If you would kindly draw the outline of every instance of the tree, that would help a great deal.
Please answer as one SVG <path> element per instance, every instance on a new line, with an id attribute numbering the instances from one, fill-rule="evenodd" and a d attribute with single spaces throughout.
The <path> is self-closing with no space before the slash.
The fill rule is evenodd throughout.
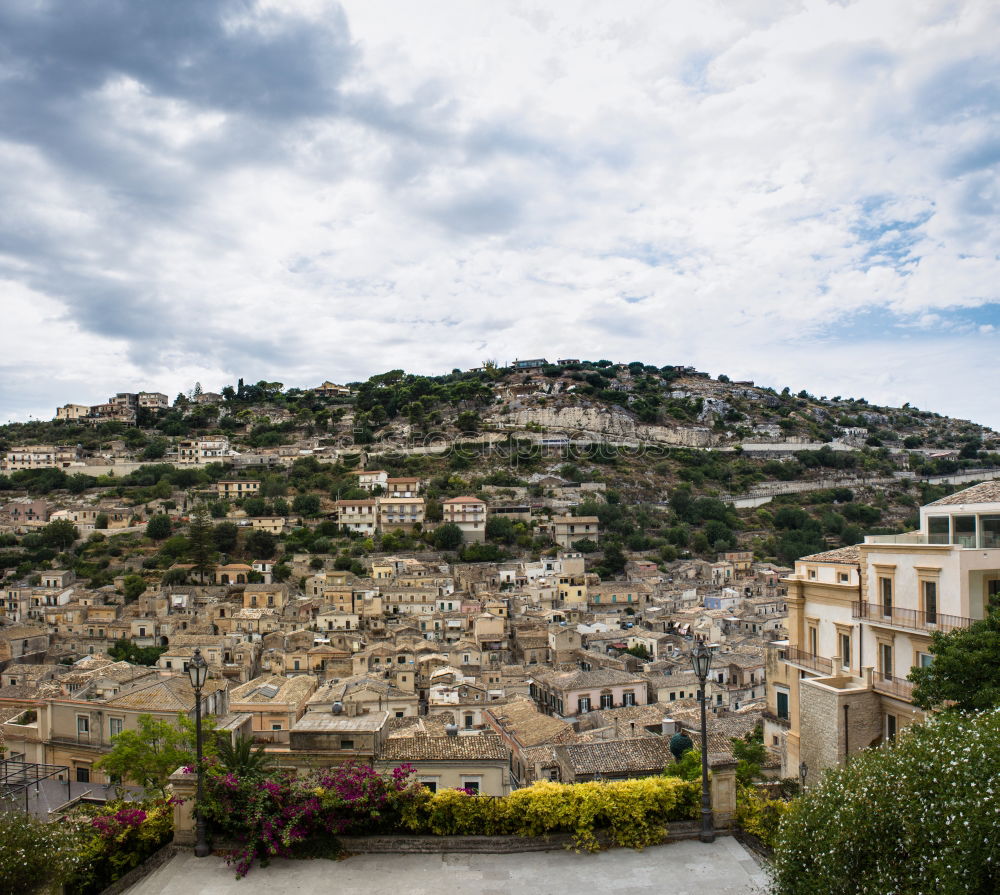
<path id="1" fill-rule="evenodd" d="M 272 559 L 277 547 L 277 539 L 272 533 L 261 530 L 257 530 L 250 533 L 246 541 L 246 550 L 252 559 Z"/>
<path id="2" fill-rule="evenodd" d="M 256 743 L 253 738 L 241 734 L 236 737 L 234 743 L 225 737 L 218 743 L 218 758 L 223 769 L 241 779 L 262 777 L 274 767 L 273 758 L 266 754 L 263 743 Z"/>
<path id="3" fill-rule="evenodd" d="M 155 541 L 161 541 L 169 537 L 172 531 L 172 525 L 169 516 L 163 514 L 159 514 L 151 517 L 147 523 L 146 530 L 146 536 Z"/>
<path id="4" fill-rule="evenodd" d="M 767 757 L 767 750 L 763 743 L 763 734 L 762 727 L 758 725 L 752 732 L 743 737 L 731 738 L 732 755 L 737 759 L 736 777 L 739 783 L 747 785 L 761 776 L 761 768 Z"/>
<path id="5" fill-rule="evenodd" d="M 70 520 L 60 519 L 48 523 L 40 532 L 42 542 L 47 546 L 60 550 L 68 550 L 78 538 L 79 534 L 77 527 Z"/>
<path id="6" fill-rule="evenodd" d="M 986 618 L 974 622 L 967 628 L 954 630 L 948 633 L 934 632 L 929 649 L 933 659 L 930 665 L 912 669 L 908 679 L 916 684 L 912 696 L 914 703 L 925 710 L 950 706 L 959 711 L 976 711 L 1000 706 L 1000 605 L 994 599 L 990 605 Z"/>
<path id="7" fill-rule="evenodd" d="M 94 525 L 96 530 L 107 530 L 109 523 L 109 514 L 101 512 L 96 516 Z"/>
<path id="8" fill-rule="evenodd" d="M 610 544 L 604 548 L 602 566 L 609 574 L 619 574 L 624 570 L 626 563 L 626 558 L 620 547 L 615 544 Z"/>
<path id="9" fill-rule="evenodd" d="M 517 536 L 517 531 L 513 521 L 502 516 L 490 515 L 487 520 L 485 530 L 486 538 L 492 541 L 510 545 L 514 543 Z"/>
<path id="10" fill-rule="evenodd" d="M 683 755 L 694 748 L 693 740 L 683 731 L 681 730 L 673 734 L 669 742 L 669 748 L 676 761 L 680 761 Z"/>
<path id="11" fill-rule="evenodd" d="M 313 494 L 299 495 L 294 498 L 292 504 L 292 511 L 297 514 L 307 517 L 314 517 L 318 516 L 320 509 L 320 500 L 318 496 Z"/>
<path id="12" fill-rule="evenodd" d="M 229 522 L 224 522 L 216 525 L 213 531 L 212 536 L 214 544 L 217 550 L 223 553 L 231 553 L 237 548 L 239 529 L 235 523 Z"/>
<path id="13" fill-rule="evenodd" d="M 162 647 L 139 647 L 133 641 L 121 637 L 108 651 L 108 655 L 117 661 L 126 661 L 137 665 L 154 666 L 166 648 Z"/>
<path id="14" fill-rule="evenodd" d="M 146 581 L 141 575 L 135 574 L 129 574 L 124 577 L 123 584 L 123 590 L 126 604 L 133 602 L 146 590 Z"/>
<path id="15" fill-rule="evenodd" d="M 194 571 L 198 573 L 202 582 L 213 567 L 215 557 L 214 540 L 214 528 L 212 524 L 209 510 L 205 503 L 200 503 L 191 514 L 188 533 L 189 547 L 188 552 Z"/>
<path id="16" fill-rule="evenodd" d="M 462 531 L 459 526 L 453 523 L 447 523 L 437 527 L 434 531 L 432 536 L 433 544 L 437 549 L 448 550 L 454 550 L 461 546 L 464 540 Z"/>
<path id="17" fill-rule="evenodd" d="M 178 715 L 176 725 L 145 713 L 138 717 L 138 730 L 125 730 L 112 737 L 112 750 L 95 764 L 109 776 L 130 781 L 141 786 L 148 792 L 154 792 L 166 798 L 169 776 L 180 767 L 193 765 L 195 761 L 195 724 L 184 715 Z M 215 737 L 204 737 L 204 755 L 215 753 Z M 203 719 L 203 731 L 212 725 L 210 719 Z"/>

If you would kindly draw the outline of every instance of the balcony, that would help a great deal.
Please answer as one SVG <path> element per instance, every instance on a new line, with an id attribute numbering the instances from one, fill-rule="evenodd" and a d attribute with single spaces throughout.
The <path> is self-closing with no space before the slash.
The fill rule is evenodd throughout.
<path id="1" fill-rule="evenodd" d="M 854 601 L 852 605 L 852 614 L 854 618 L 865 619 L 874 624 L 884 625 L 912 630 L 933 632 L 938 631 L 945 633 L 957 629 L 970 627 L 974 619 L 937 612 L 925 612 L 920 610 L 899 608 L 895 606 L 886 607 L 878 603 L 866 603 Z"/>
<path id="2" fill-rule="evenodd" d="M 875 671 L 873 678 L 872 688 L 876 691 L 900 700 L 912 701 L 912 692 L 915 685 L 910 681 Z"/>
<path id="3" fill-rule="evenodd" d="M 783 647 L 786 662 L 801 667 L 819 674 L 832 675 L 833 671 L 833 660 L 804 651 L 792 646 Z"/>

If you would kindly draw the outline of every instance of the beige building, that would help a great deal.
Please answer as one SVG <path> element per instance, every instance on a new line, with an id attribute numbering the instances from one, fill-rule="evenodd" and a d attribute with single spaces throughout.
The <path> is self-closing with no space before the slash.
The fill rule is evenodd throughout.
<path id="1" fill-rule="evenodd" d="M 5 471 L 11 472 L 22 470 L 49 468 L 67 468 L 81 463 L 82 452 L 78 446 L 52 445 L 27 445 L 22 447 L 13 449 L 6 453 L 3 467 Z"/>
<path id="2" fill-rule="evenodd" d="M 511 751 L 497 735 L 491 734 L 458 735 L 456 730 L 449 735 L 440 736 L 419 732 L 414 735 L 393 736 L 383 742 L 376 756 L 376 770 L 387 772 L 402 764 L 414 765 L 417 780 L 433 791 L 462 788 L 485 796 L 505 796 L 511 790 Z"/>
<path id="3" fill-rule="evenodd" d="M 289 677 L 274 675 L 262 675 L 230 691 L 230 708 L 232 712 L 249 714 L 252 718 L 251 727 L 254 737 L 258 742 L 287 744 L 290 730 L 305 711 L 306 703 L 317 687 L 317 679 L 311 675 L 302 674 Z"/>
<path id="4" fill-rule="evenodd" d="M 572 546 L 575 541 L 587 540 L 599 544 L 599 519 L 595 516 L 566 516 L 564 517 L 554 517 L 548 525 L 548 529 L 555 543 L 562 547 L 567 548 Z"/>
<path id="5" fill-rule="evenodd" d="M 385 489 L 388 481 L 388 473 L 383 470 L 357 470 L 352 472 L 352 475 L 356 476 L 358 487 L 366 490 L 371 491 L 378 487 Z"/>
<path id="6" fill-rule="evenodd" d="M 91 406 L 68 403 L 56 409 L 55 420 L 75 421 L 83 418 L 89 415 Z"/>
<path id="7" fill-rule="evenodd" d="M 260 493 L 260 480 L 222 480 L 216 483 L 216 491 L 219 497 L 223 499 L 239 499 L 256 496 Z"/>
<path id="8" fill-rule="evenodd" d="M 486 516 L 487 504 L 479 498 L 468 496 L 461 496 L 442 501 L 443 524 L 455 524 L 461 529 L 464 542 L 469 543 L 481 543 L 485 541 Z"/>
<path id="9" fill-rule="evenodd" d="M 377 528 L 378 517 L 376 500 L 372 498 L 359 500 L 337 500 L 334 505 L 335 521 L 349 530 L 367 535 L 373 535 Z"/>
<path id="10" fill-rule="evenodd" d="M 901 728 L 924 717 L 912 701 L 912 685 L 906 678 L 912 668 L 931 662 L 929 647 L 933 633 L 963 628 L 984 617 L 990 597 L 1000 593 L 1000 483 L 987 481 L 920 508 L 920 529 L 906 534 L 869 536 L 864 544 L 804 557 L 796 562 L 794 573 L 783 580 L 788 588 L 788 640 L 769 644 L 767 662 L 768 711 L 765 716 L 765 743 L 782 757 L 784 774 L 796 775 L 801 761 L 808 765 L 810 780 L 823 769 L 839 764 L 856 751 L 893 739 Z"/>
<path id="11" fill-rule="evenodd" d="M 199 439 L 178 442 L 178 451 L 177 462 L 183 464 L 199 464 L 222 460 L 230 456 L 230 444 L 228 438 L 221 436 L 209 436 Z"/>
<path id="12" fill-rule="evenodd" d="M 407 532 L 413 531 L 418 525 L 422 526 L 424 519 L 425 503 L 422 497 L 382 497 L 378 503 L 379 525 L 383 532 L 399 530 Z"/>

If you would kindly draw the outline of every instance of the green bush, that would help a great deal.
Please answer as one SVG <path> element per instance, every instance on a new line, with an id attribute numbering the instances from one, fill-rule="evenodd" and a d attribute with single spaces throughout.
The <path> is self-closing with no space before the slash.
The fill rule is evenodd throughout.
<path id="1" fill-rule="evenodd" d="M 735 823 L 738 828 L 756 837 L 766 846 L 774 848 L 781 821 L 789 812 L 793 803 L 782 799 L 772 799 L 753 786 L 739 786 L 737 793 L 737 801 Z"/>
<path id="2" fill-rule="evenodd" d="M 76 826 L 65 823 L 45 823 L 36 820 L 14 807 L 0 811 L 0 892 L 27 894 L 45 891 L 66 881 L 82 863 L 80 852 L 81 837 Z"/>
<path id="3" fill-rule="evenodd" d="M 903 732 L 894 744 L 858 754 L 846 767 L 827 771 L 817 785 L 796 801 L 777 833 L 773 869 L 774 895 L 884 895 L 888 893 L 959 895 L 984 895 L 1000 891 L 1000 841 L 996 838 L 1000 813 L 1000 708 L 979 714 L 945 713 Z"/>

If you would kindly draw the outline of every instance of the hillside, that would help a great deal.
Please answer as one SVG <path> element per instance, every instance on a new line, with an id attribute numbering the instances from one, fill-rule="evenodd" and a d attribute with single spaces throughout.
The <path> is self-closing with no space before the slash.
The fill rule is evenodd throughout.
<path id="1" fill-rule="evenodd" d="M 44 495 L 56 505 L 120 505 L 139 525 L 156 513 L 179 516 L 191 502 L 207 498 L 216 520 L 269 516 L 287 517 L 285 532 L 273 544 L 227 535 L 222 554 L 230 558 L 333 552 L 347 569 L 371 553 L 440 548 L 434 537 L 443 499 L 472 493 L 493 504 L 532 506 L 532 522 L 495 519 L 486 544 L 465 548 L 466 560 L 537 554 L 552 547 L 537 525 L 554 514 L 598 515 L 602 530 L 601 549 L 585 543 L 599 572 L 615 574 L 628 558 L 646 558 L 665 565 L 690 556 L 713 560 L 719 552 L 741 548 L 782 563 L 827 547 L 855 543 L 866 533 L 912 528 L 916 506 L 949 491 L 951 486 L 919 480 L 998 464 L 998 435 L 987 428 L 911 407 L 892 408 L 869 405 L 863 398 L 819 397 L 709 377 L 687 368 L 617 365 L 601 360 L 519 370 L 485 367 L 431 378 L 393 371 L 325 393 L 265 382 L 224 388 L 219 395 L 183 394 L 162 410 L 138 409 L 135 422 L 37 422 L 0 427 L 4 451 L 35 444 L 79 446 L 79 455 L 68 468 L 21 469 L 0 474 L 0 491 L 5 497 Z M 350 470 L 365 466 L 423 480 L 427 522 L 415 532 L 390 532 L 373 539 L 350 538 L 329 520 L 335 500 L 365 498 Z M 55 548 L 33 542 L 9 535 L 3 562 L 15 578 L 59 559 Z M 235 500 L 215 499 L 205 490 L 221 478 L 260 480 L 260 495 Z M 178 449 L 213 436 L 226 441 L 226 455 L 212 462 L 184 463 Z M 172 552 L 149 563 L 148 569 L 165 569 L 186 554 L 175 538 Z M 116 564 L 109 560 L 95 580 L 112 577 Z"/>

